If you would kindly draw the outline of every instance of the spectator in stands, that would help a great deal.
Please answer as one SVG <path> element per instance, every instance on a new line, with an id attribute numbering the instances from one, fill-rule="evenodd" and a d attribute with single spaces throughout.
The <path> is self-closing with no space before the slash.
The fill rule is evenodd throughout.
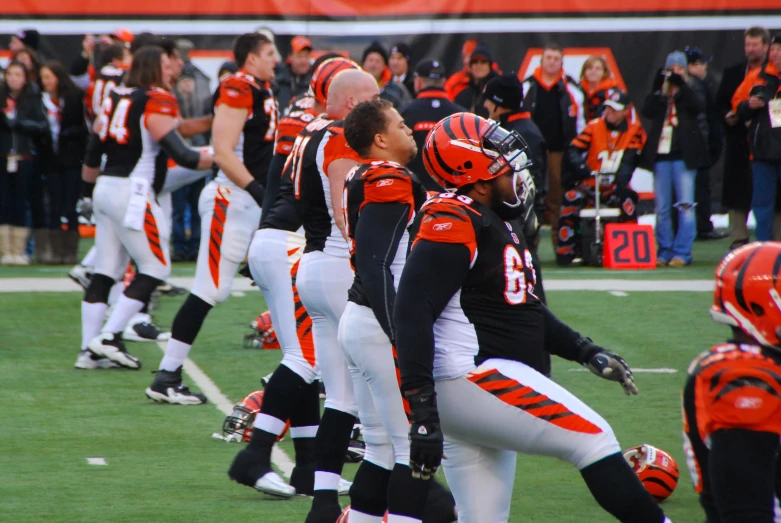
<path id="1" fill-rule="evenodd" d="M 415 174 L 428 191 L 440 192 L 444 190 L 433 180 L 424 167 L 421 152 L 428 134 L 437 122 L 452 114 L 466 110 L 450 101 L 447 94 L 443 88 L 445 81 L 445 70 L 441 63 L 435 60 L 426 60 L 417 64 L 414 74 L 414 87 L 416 94 L 416 99 L 408 105 L 401 113 L 407 126 L 413 131 L 413 137 L 418 147 L 418 153 L 412 161 L 406 166 Z"/>
<path id="2" fill-rule="evenodd" d="M 561 175 L 564 149 L 585 127 L 583 108 L 583 93 L 575 80 L 565 74 L 563 67 L 563 49 L 557 44 L 549 43 L 544 47 L 541 59 L 541 65 L 523 82 L 524 96 L 523 107 L 529 112 L 542 133 L 548 147 L 547 167 L 548 171 L 548 193 L 545 201 L 548 214 L 547 218 L 553 230 L 558 230 L 558 218 L 562 196 Z M 557 238 L 554 233 L 551 238 L 555 252 L 557 245 Z"/>
<path id="3" fill-rule="evenodd" d="M 733 99 L 733 106 L 740 122 L 749 122 L 749 140 L 752 157 L 753 191 L 751 204 L 756 220 L 756 236 L 758 241 L 769 241 L 773 239 L 773 218 L 779 178 L 781 178 L 781 32 L 770 41 L 768 62 L 760 68 L 749 74 L 737 90 Z"/>
<path id="4" fill-rule="evenodd" d="M 684 267 L 692 262 L 692 246 L 696 233 L 694 192 L 697 170 L 709 164 L 708 145 L 700 123 L 705 117 L 706 103 L 704 98 L 691 87 L 688 75 L 686 55 L 679 50 L 668 54 L 664 69 L 660 69 L 654 76 L 653 86 L 644 101 L 641 114 L 652 121 L 647 144 L 644 150 L 644 164 L 653 165 L 656 215 L 656 236 L 658 245 L 657 266 Z M 678 230 L 674 235 L 671 215 L 674 207 L 678 212 Z"/>
<path id="5" fill-rule="evenodd" d="M 732 105 L 733 95 L 749 73 L 759 69 L 767 57 L 770 37 L 767 29 L 760 27 L 749 27 L 744 34 L 744 51 L 746 60 L 725 69 L 717 92 L 716 101 L 720 115 L 725 123 L 725 142 L 722 184 L 722 204 L 729 212 L 729 234 L 732 241 L 731 250 L 749 242 L 749 233 L 746 225 L 752 197 L 752 175 L 747 127 L 739 122 Z"/>
<path id="6" fill-rule="evenodd" d="M 392 80 L 392 73 L 388 65 L 388 56 L 387 52 L 380 42 L 374 41 L 364 50 L 361 63 L 364 70 L 374 76 L 379 86 L 382 87 Z"/>
<path id="7" fill-rule="evenodd" d="M 36 168 L 37 141 L 46 136 L 48 129 L 40 98 L 33 90 L 26 67 L 21 62 L 13 61 L 7 66 L 4 83 L 0 87 L 0 263 L 8 265 L 29 265 L 29 260 L 25 254 L 29 236 L 29 229 L 26 219 L 26 209 L 29 204 L 33 211 L 33 225 L 37 225 L 42 216 L 36 216 L 36 207 L 33 203 L 33 186 Z"/>
<path id="8" fill-rule="evenodd" d="M 295 36 L 291 41 L 291 52 L 288 56 L 283 67 L 275 79 L 277 86 L 275 93 L 279 106 L 280 113 L 284 113 L 291 100 L 304 94 L 308 91 L 312 73 L 311 69 L 312 63 L 311 55 L 312 49 L 312 42 L 306 36 Z"/>
<path id="9" fill-rule="evenodd" d="M 16 52 L 13 56 L 12 60 L 17 61 L 23 64 L 27 70 L 30 83 L 33 89 L 36 93 L 39 92 L 39 76 L 40 62 L 35 51 L 29 48 L 25 48 Z"/>
<path id="10" fill-rule="evenodd" d="M 585 61 L 581 70 L 580 79 L 580 86 L 585 94 L 584 109 L 585 122 L 588 122 L 601 116 L 605 100 L 609 98 L 612 93 L 620 91 L 617 80 L 613 77 L 605 57 L 595 55 L 590 57 Z"/>
<path id="11" fill-rule="evenodd" d="M 173 248 L 172 261 L 196 261 L 200 242 L 201 234 L 198 204 L 200 194 L 206 182 L 203 177 L 189 185 L 177 190 L 172 193 L 172 238 Z M 211 113 L 211 99 L 201 100 L 196 93 L 196 79 L 188 72 L 184 72 L 178 80 L 175 91 L 182 118 L 198 118 Z M 204 146 L 209 144 L 208 133 L 196 135 L 188 139 L 193 146 Z M 189 229 L 190 233 L 188 238 L 185 232 Z M 187 218 L 189 216 L 189 228 Z"/>
<path id="12" fill-rule="evenodd" d="M 237 65 L 232 61 L 227 61 L 220 65 L 218 72 L 218 82 L 220 82 L 227 76 L 234 74 L 238 71 Z"/>
<path id="13" fill-rule="evenodd" d="M 410 68 L 411 50 L 410 46 L 405 43 L 401 42 L 394 45 L 391 49 L 389 60 L 389 67 L 393 75 L 392 82 L 403 84 L 407 90 L 413 96 L 415 92 L 414 87 L 414 78 Z"/>
<path id="14" fill-rule="evenodd" d="M 8 48 L 14 54 L 23 49 L 29 48 L 35 51 L 39 51 L 40 39 L 40 35 L 38 31 L 34 29 L 23 29 L 16 34 L 11 36 Z"/>
<path id="15" fill-rule="evenodd" d="M 59 62 L 49 62 L 41 68 L 42 99 L 50 133 L 40 150 L 40 168 L 46 178 L 45 183 L 48 205 L 45 226 L 35 231 L 36 262 L 44 264 L 76 264 L 79 238 L 76 207 L 81 185 L 81 167 L 86 147 L 88 131 L 85 121 L 84 93 L 73 82 Z"/>
<path id="16" fill-rule="evenodd" d="M 706 104 L 705 118 L 700 125 L 707 130 L 709 158 L 708 166 L 698 169 L 695 186 L 695 213 L 697 228 L 697 240 L 717 240 L 725 238 L 728 234 L 715 229 L 711 220 L 711 206 L 710 169 L 717 163 L 723 148 L 723 120 L 719 115 L 716 100 L 717 85 L 714 79 L 708 75 L 708 65 L 711 60 L 698 47 L 686 47 L 684 51 L 687 57 L 687 67 L 692 87 L 704 97 Z"/>
<path id="17" fill-rule="evenodd" d="M 180 55 L 184 62 L 182 73 L 192 77 L 195 81 L 195 92 L 198 99 L 211 103 L 213 91 L 210 84 L 210 78 L 200 69 L 193 63 L 190 57 L 190 53 L 195 47 L 191 40 L 182 38 L 175 41 L 176 47 Z"/>
<path id="18" fill-rule="evenodd" d="M 483 91 L 487 83 L 499 74 L 493 70 L 493 61 L 490 49 L 486 44 L 480 43 L 475 46 L 470 56 L 469 65 L 469 82 L 465 88 L 456 96 L 454 102 L 472 112 L 482 117 L 487 117 L 488 112 L 483 105 Z"/>
<path id="19" fill-rule="evenodd" d="M 463 45 L 461 53 L 463 68 L 449 77 L 445 83 L 444 87 L 450 100 L 454 100 L 459 93 L 469 85 L 469 67 L 471 54 L 477 44 L 477 40 L 467 40 Z"/>

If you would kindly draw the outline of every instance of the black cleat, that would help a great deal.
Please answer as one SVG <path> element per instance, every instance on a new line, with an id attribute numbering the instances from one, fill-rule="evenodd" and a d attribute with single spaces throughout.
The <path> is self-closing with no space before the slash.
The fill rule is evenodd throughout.
<path id="1" fill-rule="evenodd" d="M 156 402 L 183 405 L 198 405 L 207 403 L 207 399 L 204 394 L 191 392 L 188 387 L 183 384 L 182 379 L 182 366 L 173 372 L 162 370 L 157 371 L 154 381 L 146 390 L 146 396 Z"/>

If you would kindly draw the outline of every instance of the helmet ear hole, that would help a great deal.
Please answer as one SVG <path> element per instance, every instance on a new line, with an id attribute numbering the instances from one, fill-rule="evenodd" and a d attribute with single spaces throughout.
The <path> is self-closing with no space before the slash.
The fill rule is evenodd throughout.
<path id="1" fill-rule="evenodd" d="M 471 161 L 466 161 L 463 167 L 468 170 L 472 169 L 473 167 L 473 165 Z"/>
<path id="2" fill-rule="evenodd" d="M 755 316 L 759 317 L 764 316 L 765 312 L 764 308 L 760 305 L 754 302 L 750 302 L 750 307 L 752 311 Z"/>

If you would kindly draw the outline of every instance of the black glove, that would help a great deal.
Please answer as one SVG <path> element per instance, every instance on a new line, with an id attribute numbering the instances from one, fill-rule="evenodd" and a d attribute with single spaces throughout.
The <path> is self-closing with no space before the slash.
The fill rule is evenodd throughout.
<path id="1" fill-rule="evenodd" d="M 666 78 L 664 70 L 659 68 L 653 78 L 653 82 L 651 91 L 654 92 L 661 90 L 663 84 Z"/>
<path id="2" fill-rule="evenodd" d="M 414 478 L 428 480 L 437 472 L 443 457 L 443 434 L 440 427 L 439 417 L 436 404 L 436 394 L 433 386 L 425 386 L 415 394 L 406 393 L 405 395 L 409 403 L 411 412 L 411 423 L 409 431 L 410 449 L 410 466 Z"/>
<path id="3" fill-rule="evenodd" d="M 678 87 L 682 86 L 685 82 L 685 79 L 680 75 L 675 73 L 671 73 L 668 77 L 667 79 L 669 84 Z"/>
<path id="4" fill-rule="evenodd" d="M 591 339 L 583 336 L 577 343 L 579 349 L 581 354 L 581 361 L 583 365 L 596 375 L 604 379 L 620 382 L 624 390 L 627 395 L 638 395 L 638 388 L 634 382 L 631 370 L 624 360 L 616 354 L 593 343 Z"/>

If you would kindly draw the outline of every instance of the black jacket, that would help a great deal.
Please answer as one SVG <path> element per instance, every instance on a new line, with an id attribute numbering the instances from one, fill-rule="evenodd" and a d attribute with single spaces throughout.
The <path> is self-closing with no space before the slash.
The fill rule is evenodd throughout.
<path id="1" fill-rule="evenodd" d="M 429 132 L 437 122 L 453 114 L 466 111 L 466 109 L 450 101 L 446 92 L 442 88 L 430 87 L 422 90 L 417 94 L 417 98 L 406 106 L 401 113 L 407 126 L 413 131 L 413 137 L 418 147 L 418 154 L 407 166 L 417 177 L 427 191 L 434 191 L 438 192 L 443 191 L 427 173 L 422 160 L 422 150 Z"/>
<path id="2" fill-rule="evenodd" d="M 17 101 L 15 118 L 9 119 L 6 115 L 4 110 L 0 108 L 0 157 L 8 156 L 13 151 L 16 155 L 29 156 L 36 154 L 41 145 L 45 146 L 47 139 L 51 141 L 48 125 L 43 109 L 40 94 L 25 94 Z M 5 101 L 0 101 L 0 106 L 5 107 Z"/>
<path id="3" fill-rule="evenodd" d="M 774 100 L 781 100 L 781 76 L 764 68 L 757 78 L 757 83 L 752 90 L 752 94 L 762 95 L 767 103 L 760 109 L 749 109 L 747 100 L 740 102 L 737 112 L 740 121 L 750 121 L 749 130 L 749 143 L 754 160 L 772 162 L 781 162 L 781 128 L 772 128 L 767 102 Z"/>
<path id="4" fill-rule="evenodd" d="M 50 133 L 42 142 L 40 149 L 41 169 L 43 173 L 52 173 L 57 171 L 61 168 L 80 168 L 84 158 L 88 136 L 88 130 L 84 116 L 84 95 L 82 91 L 77 91 L 64 98 L 60 120 L 60 129 L 57 141 L 56 154 L 52 144 L 52 137 Z"/>
<path id="5" fill-rule="evenodd" d="M 563 144 L 563 149 L 580 133 L 587 123 L 584 116 L 584 103 L 585 95 L 576 81 L 564 74 L 553 89 L 559 90 L 561 96 L 560 101 L 561 125 Z M 537 107 L 537 99 L 538 93 L 541 88 L 540 83 L 541 74 L 538 69 L 531 75 L 523 81 L 524 97 L 522 104 L 523 109 L 531 113 L 533 119 L 538 122 L 540 118 L 545 118 L 544 114 L 538 114 Z M 548 146 L 552 145 L 549 137 Z"/>
<path id="6" fill-rule="evenodd" d="M 470 112 L 487 119 L 488 111 L 483 106 L 483 91 L 486 84 L 493 78 L 498 76 L 498 73 L 492 69 L 488 75 L 482 80 L 475 82 L 474 79 L 470 80 L 468 86 L 464 89 L 455 97 L 454 102 L 463 107 Z"/>
<path id="7" fill-rule="evenodd" d="M 683 160 L 687 168 L 695 170 L 709 166 L 710 159 L 706 137 L 701 126 L 705 117 L 706 103 L 704 98 L 685 82 L 677 91 L 674 96 L 674 100 L 678 121 L 677 131 L 679 135 L 682 148 Z M 644 150 L 641 165 L 651 169 L 656 160 L 660 137 L 667 117 L 669 95 L 662 95 L 661 90 L 657 89 L 647 94 L 640 114 L 651 121 L 649 136 Z"/>
<path id="8" fill-rule="evenodd" d="M 285 66 L 280 68 L 275 80 L 276 87 L 273 91 L 279 105 L 280 114 L 284 114 L 292 98 L 302 96 L 308 91 L 311 78 L 311 70 L 307 74 L 298 76 L 293 74 L 289 66 Z"/>

